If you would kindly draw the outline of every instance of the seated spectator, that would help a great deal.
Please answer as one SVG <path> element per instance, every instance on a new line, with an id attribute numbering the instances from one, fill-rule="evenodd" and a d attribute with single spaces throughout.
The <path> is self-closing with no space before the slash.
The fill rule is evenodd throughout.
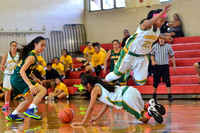
<path id="1" fill-rule="evenodd" d="M 170 44 L 166 43 L 165 42 L 164 40 L 160 39 L 159 40 L 157 44 L 153 45 L 151 53 L 152 66 L 154 66 L 153 79 L 153 91 L 154 89 L 153 97 L 155 101 L 157 101 L 156 96 L 157 86 L 158 88 L 159 83 L 161 83 L 161 77 L 163 84 L 165 81 L 168 93 L 168 99 L 169 101 L 173 101 L 173 99 L 171 95 L 171 86 L 169 70 L 169 57 L 167 56 L 170 56 L 173 66 L 174 71 L 176 70 L 176 66 L 175 61 L 173 49 L 171 48 Z"/>
<path id="2" fill-rule="evenodd" d="M 43 80 L 46 74 L 46 72 L 43 66 L 38 63 L 37 64 L 37 65 L 35 69 L 39 71 L 41 75 L 42 78 L 41 79 L 39 78 L 41 80 Z M 36 75 L 36 77 L 37 77 L 37 76 Z"/>
<path id="3" fill-rule="evenodd" d="M 194 62 L 194 67 L 198 74 L 197 75 L 197 76 L 200 80 L 200 62 L 196 62 L 195 64 Z M 199 83 L 200 83 L 200 82 L 199 81 Z"/>
<path id="4" fill-rule="evenodd" d="M 84 62 L 83 66 L 79 67 L 80 68 L 75 68 L 74 71 L 78 71 L 84 68 L 89 65 L 91 65 L 91 60 L 89 61 L 88 59 L 87 61 L 85 60 L 87 62 Z M 100 47 L 100 51 L 104 53 L 103 54 L 105 55 L 106 58 L 107 54 L 108 53 L 104 50 L 106 49 L 101 48 L 99 43 L 98 42 L 94 42 L 92 45 L 92 48 L 94 48 L 94 46 L 98 45 Z M 93 54 L 94 54 L 94 53 L 93 52 Z"/>
<path id="5" fill-rule="evenodd" d="M 169 28 L 168 29 L 168 33 L 165 33 L 166 36 L 177 37 L 183 37 L 184 36 L 182 28 L 182 23 L 180 19 L 178 14 L 174 14 L 173 17 L 174 19 L 175 20 L 169 23 L 167 23 L 167 25 Z"/>
<path id="6" fill-rule="evenodd" d="M 86 66 L 85 71 L 86 69 L 86 73 L 90 73 L 91 69 L 93 72 L 96 72 L 96 76 L 99 76 L 100 74 L 100 72 L 102 68 L 104 63 L 105 57 L 104 53 L 100 51 L 100 45 L 94 45 L 95 52 L 92 57 L 92 65 L 90 65 Z"/>
<path id="7" fill-rule="evenodd" d="M 53 91 L 55 87 L 55 80 L 58 76 L 61 80 L 61 78 L 59 74 L 56 70 L 52 68 L 52 63 L 48 63 L 47 66 L 46 75 L 46 79 L 44 80 L 42 80 L 43 86 L 46 88 L 50 88 L 48 87 L 52 88 Z"/>
<path id="8" fill-rule="evenodd" d="M 64 83 L 62 83 L 60 78 L 57 78 L 55 79 L 56 85 L 54 92 L 49 93 L 49 96 L 46 96 L 45 99 L 64 99 L 62 98 L 66 99 L 64 98 L 68 99 L 69 97 L 69 93 L 67 87 Z"/>
<path id="9" fill-rule="evenodd" d="M 91 62 L 92 56 L 94 53 L 94 49 L 91 44 L 92 43 L 88 42 L 86 43 L 87 47 L 86 47 L 83 52 L 84 54 L 84 58 L 80 57 L 76 58 L 77 61 L 80 62 L 84 63 L 88 61 Z"/>
<path id="10" fill-rule="evenodd" d="M 37 59 L 39 63 L 39 65 L 41 65 L 45 68 L 46 67 L 46 63 L 42 56 L 37 56 Z"/>
<path id="11" fill-rule="evenodd" d="M 63 49 L 62 51 L 62 55 L 60 59 L 60 63 L 62 63 L 64 67 L 65 77 L 66 78 L 68 78 L 70 72 L 73 68 L 73 64 L 72 57 L 71 57 L 66 49 Z"/>
<path id="12" fill-rule="evenodd" d="M 52 67 L 53 68 L 58 72 L 61 77 L 64 77 L 65 73 L 64 75 L 64 68 L 63 64 L 59 63 L 59 58 L 57 57 L 56 56 L 53 60 L 54 64 L 53 62 Z"/>
<path id="13" fill-rule="evenodd" d="M 0 99 L 3 99 L 4 95 L 4 93 L 2 89 L 3 87 L 3 82 L 1 80 L 0 85 Z"/>
<path id="14" fill-rule="evenodd" d="M 107 54 L 107 53 L 105 49 L 100 46 L 99 42 L 95 42 L 92 44 L 93 48 L 98 45 L 100 47 L 100 51 L 105 55 L 106 58 Z"/>
<path id="15" fill-rule="evenodd" d="M 129 32 L 126 28 L 123 33 L 124 35 L 124 37 L 122 41 L 122 49 L 125 45 L 126 41 L 130 36 Z"/>
<path id="16" fill-rule="evenodd" d="M 121 50 L 120 48 L 120 44 L 119 40 L 114 40 L 112 41 L 113 49 L 111 50 L 109 50 L 104 62 L 104 74 L 106 74 L 106 70 L 107 66 L 108 63 L 107 63 L 110 57 L 110 72 L 114 71 L 114 67 L 116 62 L 117 62 L 120 55 Z M 121 76 L 119 80 L 118 79 L 120 85 L 125 85 L 124 75 L 122 76 Z M 109 83 L 114 84 L 117 83 L 115 82 L 117 81 L 113 81 Z"/>

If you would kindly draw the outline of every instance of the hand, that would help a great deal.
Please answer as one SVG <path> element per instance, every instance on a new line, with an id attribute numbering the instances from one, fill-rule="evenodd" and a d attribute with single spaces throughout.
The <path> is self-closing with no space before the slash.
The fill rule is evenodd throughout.
<path id="1" fill-rule="evenodd" d="M 69 125 L 73 127 L 74 126 L 82 126 L 84 124 L 81 122 L 74 122 L 71 124 Z"/>
<path id="2" fill-rule="evenodd" d="M 170 11 L 171 9 L 170 10 L 171 4 L 166 5 L 163 9 L 163 12 L 166 13 Z"/>
<path id="3" fill-rule="evenodd" d="M 104 67 L 103 73 L 106 74 L 106 69 Z"/>
<path id="4" fill-rule="evenodd" d="M 152 66 L 158 65 L 157 64 L 157 62 L 156 61 L 152 61 Z"/>
<path id="5" fill-rule="evenodd" d="M 38 93 L 39 92 L 35 89 L 37 88 L 32 85 L 29 86 L 29 87 L 31 91 L 31 94 L 34 95 Z"/>
<path id="6" fill-rule="evenodd" d="M 5 69 L 5 68 L 2 64 L 0 68 L 3 73 Z"/>
<path id="7" fill-rule="evenodd" d="M 90 123 L 91 123 L 98 120 L 96 116 L 92 116 L 89 122 Z"/>
<path id="8" fill-rule="evenodd" d="M 176 71 L 176 66 L 174 64 L 173 67 L 174 71 Z"/>
<path id="9" fill-rule="evenodd" d="M 164 40 L 167 41 L 172 42 L 173 40 L 173 38 L 169 36 L 164 37 Z"/>

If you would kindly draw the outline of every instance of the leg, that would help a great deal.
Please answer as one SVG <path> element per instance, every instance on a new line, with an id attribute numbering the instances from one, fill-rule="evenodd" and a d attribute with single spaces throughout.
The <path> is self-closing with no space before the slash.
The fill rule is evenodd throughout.
<path id="1" fill-rule="evenodd" d="M 114 80 L 117 80 L 121 77 L 116 75 L 116 74 L 113 73 L 115 72 L 109 72 L 111 73 L 107 74 L 105 78 L 106 82 L 110 82 Z"/>
<path id="2" fill-rule="evenodd" d="M 9 115 L 5 118 L 9 121 L 23 121 L 24 119 L 25 118 L 18 117 L 18 114 L 23 112 L 25 110 L 28 105 L 30 105 L 33 100 L 33 96 L 31 94 L 27 94 L 29 95 L 24 96 L 25 100 L 19 104 L 15 110 Z"/>
<path id="3" fill-rule="evenodd" d="M 173 99 L 171 95 L 171 85 L 170 80 L 167 80 L 166 83 L 167 90 L 168 92 L 168 99 L 169 101 L 173 101 Z"/>
<path id="4" fill-rule="evenodd" d="M 85 69 L 86 73 L 90 73 L 91 69 L 92 71 L 92 66 L 90 64 L 88 67 L 87 65 Z"/>
<path id="5" fill-rule="evenodd" d="M 28 117 L 34 118 L 35 119 L 40 120 L 43 118 L 39 116 L 34 113 L 35 108 L 37 107 L 40 102 L 46 94 L 46 89 L 42 86 L 38 84 L 35 86 L 35 87 L 38 92 L 34 98 L 28 110 L 23 113 L 25 115 Z"/>
<path id="6" fill-rule="evenodd" d="M 157 102 L 157 98 L 155 97 L 157 97 L 156 93 L 157 89 L 159 83 L 154 83 L 153 86 L 153 97 L 156 102 Z"/>
<path id="7" fill-rule="evenodd" d="M 99 65 L 95 68 L 96 76 L 100 77 L 99 76 L 101 71 L 101 66 Z"/>
<path id="8" fill-rule="evenodd" d="M 68 68 L 65 72 L 65 78 L 68 79 L 70 72 L 70 70 Z"/>
<path id="9" fill-rule="evenodd" d="M 57 97 L 59 98 L 57 99 L 66 99 L 66 95 L 67 96 L 65 92 L 60 93 Z"/>
<path id="10" fill-rule="evenodd" d="M 148 57 L 146 56 L 142 57 L 139 57 L 142 62 L 141 61 L 137 63 L 137 66 L 133 69 L 134 75 L 133 80 L 135 81 L 136 85 L 145 85 L 146 81 L 147 81 L 148 69 L 148 63 L 149 65 Z M 138 58 L 137 56 L 136 58 Z"/>

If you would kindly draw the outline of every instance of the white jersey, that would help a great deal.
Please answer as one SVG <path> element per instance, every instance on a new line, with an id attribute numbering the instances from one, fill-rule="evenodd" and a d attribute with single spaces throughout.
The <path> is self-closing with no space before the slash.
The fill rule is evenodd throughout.
<path id="1" fill-rule="evenodd" d="M 139 26 L 135 34 L 128 38 L 126 42 L 125 48 L 131 52 L 137 54 L 141 54 L 143 55 L 148 54 L 150 53 L 152 44 L 155 42 L 160 34 L 160 30 L 158 27 L 156 31 L 153 31 L 153 25 L 151 29 L 147 30 L 142 30 L 141 31 L 140 26 Z"/>
<path id="2" fill-rule="evenodd" d="M 118 109 L 122 109 L 124 107 L 122 106 L 117 106 L 116 102 L 118 101 L 122 101 L 123 99 L 122 92 L 126 86 L 120 86 L 122 87 L 116 86 L 115 92 L 110 92 L 103 87 L 103 86 L 99 84 L 95 84 L 95 85 L 99 85 L 101 87 L 102 93 L 100 97 L 97 99 L 104 103 L 108 105 L 112 106 Z"/>
<path id="3" fill-rule="evenodd" d="M 4 74 L 13 74 L 14 70 L 18 63 L 19 55 L 18 51 L 16 55 L 14 56 L 16 57 L 12 57 L 10 54 L 10 51 L 9 53 L 8 51 L 7 56 L 6 62 L 5 67 L 6 65 L 5 69 Z"/>

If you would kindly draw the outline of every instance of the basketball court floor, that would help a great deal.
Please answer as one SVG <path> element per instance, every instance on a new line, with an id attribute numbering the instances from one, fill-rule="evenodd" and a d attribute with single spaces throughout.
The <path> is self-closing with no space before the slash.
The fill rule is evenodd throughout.
<path id="1" fill-rule="evenodd" d="M 165 106 L 167 112 L 164 116 L 164 120 L 162 124 L 157 124 L 152 117 L 146 125 L 138 121 L 133 117 L 124 111 L 122 110 L 118 110 L 114 108 L 110 107 L 100 120 L 92 125 L 89 125 L 87 122 L 84 126 L 80 126 L 75 128 L 70 127 L 70 124 L 64 124 L 59 121 L 58 114 L 59 110 L 65 107 L 69 107 L 73 109 L 75 114 L 74 121 L 81 121 L 85 114 L 87 107 L 88 103 L 85 103 L 81 100 L 62 100 L 46 101 L 44 99 L 38 107 L 37 114 L 42 116 L 44 118 L 41 120 L 37 120 L 26 118 L 24 122 L 20 123 L 12 122 L 8 122 L 5 118 L 10 112 L 0 111 L 0 133 L 134 133 L 132 132 L 141 133 L 148 133 L 152 132 L 161 133 L 200 133 L 200 101 L 194 100 L 174 100 L 173 102 L 169 102 L 166 100 L 160 100 L 159 102 Z M 103 104 L 99 102 L 97 102 L 94 110 L 92 115 L 97 115 L 101 108 Z M 11 100 L 10 106 L 10 111 L 13 111 L 18 104 L 19 101 Z M 0 100 L 0 107 L 4 105 L 3 100 Z M 24 118 L 26 117 L 22 115 Z"/>

